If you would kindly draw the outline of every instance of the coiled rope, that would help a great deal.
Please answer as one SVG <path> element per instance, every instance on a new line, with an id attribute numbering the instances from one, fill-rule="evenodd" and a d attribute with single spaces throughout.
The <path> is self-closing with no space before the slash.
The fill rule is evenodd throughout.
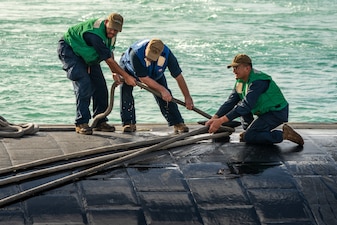
<path id="1" fill-rule="evenodd" d="M 6 119 L 1 116 L 0 117 L 0 137 L 13 138 L 17 138 L 21 137 L 25 135 L 32 135 L 38 132 L 39 131 L 39 127 L 38 125 L 33 123 L 19 124 L 15 124 L 9 123 Z"/>

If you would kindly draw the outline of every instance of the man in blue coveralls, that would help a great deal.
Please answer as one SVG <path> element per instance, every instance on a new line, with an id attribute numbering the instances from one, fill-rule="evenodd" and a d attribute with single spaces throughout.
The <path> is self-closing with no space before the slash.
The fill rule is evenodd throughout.
<path id="1" fill-rule="evenodd" d="M 288 103 L 284 97 L 280 89 L 270 76 L 253 68 L 251 58 L 244 54 L 237 54 L 227 68 L 233 68 L 233 73 L 235 74 L 236 82 L 232 91 L 228 98 L 218 110 L 214 116 L 205 124 L 209 126 L 209 132 L 213 133 L 217 131 L 221 125 L 236 118 L 241 117 L 242 126 L 245 131 L 240 134 L 240 139 L 246 143 L 261 144 L 270 144 L 279 143 L 285 140 L 289 140 L 303 146 L 304 142 L 301 136 L 296 132 L 287 124 L 283 124 L 283 131 L 274 129 L 288 120 L 289 108 Z M 257 118 L 253 119 L 255 114 Z"/>
<path id="2" fill-rule="evenodd" d="M 172 77 L 174 77 L 185 99 L 186 108 L 190 110 L 193 108 L 193 101 L 186 83 L 182 74 L 182 71 L 175 56 L 167 46 L 159 39 L 154 38 L 150 40 L 140 40 L 130 46 L 120 59 L 120 66 L 129 74 L 133 76 L 161 95 L 161 97 L 154 95 L 162 114 L 167 121 L 169 126 L 174 126 L 174 132 L 177 133 L 188 132 L 189 130 L 187 126 L 186 126 L 176 103 L 172 102 L 172 95 L 170 90 L 167 85 L 167 81 L 164 72 L 166 68 L 168 68 Z M 121 86 L 121 117 L 124 132 L 136 132 L 136 120 L 134 98 L 132 94 L 133 86 L 123 83 Z"/>
<path id="3" fill-rule="evenodd" d="M 135 79 L 120 68 L 114 58 L 113 52 L 115 45 L 117 34 L 122 31 L 123 18 L 120 14 L 112 13 L 107 18 L 101 19 L 91 19 L 78 24 L 69 28 L 59 42 L 58 51 L 59 58 L 63 64 L 63 68 L 67 73 L 67 77 L 72 81 L 76 98 L 76 110 L 75 129 L 77 133 L 89 135 L 93 133 L 92 129 L 88 124 L 91 117 L 89 108 L 91 99 L 93 100 L 93 117 L 104 112 L 108 106 L 108 92 L 106 82 L 99 62 L 105 61 L 109 67 L 113 75 L 114 80 L 118 80 L 121 75 L 127 84 L 132 86 L 136 85 Z M 99 131 L 111 132 L 115 131 L 115 127 L 106 123 L 107 118 L 102 118 L 93 129 Z"/>

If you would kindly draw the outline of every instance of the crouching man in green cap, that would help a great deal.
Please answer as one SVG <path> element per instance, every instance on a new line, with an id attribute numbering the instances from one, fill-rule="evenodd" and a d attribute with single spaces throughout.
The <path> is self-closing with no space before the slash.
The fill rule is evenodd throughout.
<path id="1" fill-rule="evenodd" d="M 283 131 L 274 129 L 283 123 L 288 122 L 289 106 L 279 87 L 270 76 L 253 68 L 252 62 L 249 56 L 242 54 L 238 54 L 226 68 L 232 68 L 235 75 L 236 82 L 231 94 L 228 98 L 218 110 L 214 116 L 205 124 L 209 126 L 209 132 L 212 133 L 216 132 L 222 124 L 235 119 L 241 117 L 242 126 L 245 131 L 240 134 L 240 140 L 247 143 L 260 144 L 270 144 L 279 143 L 286 139 L 296 143 L 301 146 L 304 144 L 303 138 L 287 124 L 283 124 Z M 254 114 L 256 118 L 254 120 Z"/>

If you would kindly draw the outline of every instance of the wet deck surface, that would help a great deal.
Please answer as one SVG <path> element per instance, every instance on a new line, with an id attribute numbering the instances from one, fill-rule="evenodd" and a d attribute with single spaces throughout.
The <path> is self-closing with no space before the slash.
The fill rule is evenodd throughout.
<path id="1" fill-rule="evenodd" d="M 273 146 L 249 145 L 239 142 L 240 127 L 231 135 L 229 142 L 202 141 L 195 144 L 170 149 L 147 154 L 130 163 L 89 176 L 5 205 L 0 208 L 0 224 L 32 224 L 36 225 L 47 224 L 68 224 L 72 225 L 93 224 L 105 225 L 116 224 L 182 224 L 186 225 L 191 224 L 272 225 L 310 225 L 337 224 L 337 125 L 324 126 L 310 124 L 293 125 L 306 142 L 303 148 L 287 141 Z M 133 134 L 123 134 L 119 131 L 112 133 L 95 132 L 90 136 L 76 134 L 72 128 L 53 126 L 41 126 L 41 130 L 35 135 L 16 139 L 0 138 L 0 169 L 41 159 L 117 144 L 141 141 L 155 137 L 161 137 L 172 134 L 172 130 L 164 125 L 145 125 L 137 127 L 141 130 Z M 78 168 L 61 172 L 38 178 L 1 186 L 0 195 L 1 199 L 39 185 L 79 171 L 84 168 Z M 14 175 L 9 173 L 2 175 L 1 180 Z M 200 128 L 201 125 L 190 126 L 191 130 Z"/>

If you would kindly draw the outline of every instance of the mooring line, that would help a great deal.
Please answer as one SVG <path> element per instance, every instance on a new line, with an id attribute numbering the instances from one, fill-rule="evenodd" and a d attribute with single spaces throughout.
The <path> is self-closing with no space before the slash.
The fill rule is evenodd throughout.
<path id="1" fill-rule="evenodd" d="M 119 85 L 118 82 L 115 81 L 112 85 L 110 91 L 110 99 L 108 107 L 105 111 L 106 112 L 101 113 L 97 115 L 93 118 L 93 123 L 92 121 L 91 127 L 96 127 L 96 126 L 99 121 L 99 120 L 103 119 L 108 116 L 111 112 L 113 108 L 114 102 L 114 93 L 117 86 Z"/>
<path id="2" fill-rule="evenodd" d="M 94 174 L 103 170 L 107 168 L 114 168 L 122 165 L 122 163 L 128 160 L 147 153 L 155 151 L 167 145 L 186 138 L 195 135 L 205 133 L 209 130 L 206 126 L 199 129 L 173 137 L 167 140 L 146 148 L 132 153 L 118 158 L 104 163 L 66 176 L 41 185 L 39 185 L 30 189 L 25 190 L 19 193 L 0 199 L 0 207 L 13 202 L 30 196 L 40 192 L 60 185 L 75 180 L 73 179 L 78 179 L 82 177 Z"/>
<path id="3" fill-rule="evenodd" d="M 7 185 L 12 183 L 24 181 L 25 180 L 43 176 L 66 170 L 77 168 L 82 166 L 86 166 L 91 165 L 96 163 L 100 163 L 115 159 L 138 151 L 144 149 L 144 148 L 130 150 L 107 154 L 109 155 L 97 156 L 92 158 L 80 160 L 81 161 L 71 162 L 67 163 L 46 168 L 41 169 L 25 173 L 19 174 L 1 179 L 0 180 L 0 186 Z M 169 144 L 157 150 L 163 150 L 171 148 L 179 147 L 195 143 L 202 140 L 215 139 L 229 136 L 231 134 L 227 132 L 222 132 L 224 133 L 220 133 L 212 135 L 211 134 L 204 136 L 197 137 L 192 139 L 181 140 L 171 144 Z"/>
<path id="4" fill-rule="evenodd" d="M 136 82 L 137 86 L 138 86 L 146 90 L 159 97 L 161 97 L 161 94 L 158 92 L 149 87 L 141 82 L 137 81 Z M 201 110 L 193 106 L 192 110 L 209 119 L 213 118 L 212 117 L 212 116 Z M 186 107 L 186 106 L 185 102 L 182 101 L 173 97 L 172 98 L 172 102 L 174 102 L 183 106 Z"/>
<path id="5" fill-rule="evenodd" d="M 104 153 L 111 151 L 122 150 L 130 149 L 139 147 L 140 146 L 147 146 L 159 143 L 160 142 L 166 140 L 171 137 L 171 135 L 169 136 L 165 136 L 157 138 L 145 140 L 143 141 L 137 141 L 106 146 L 89 149 L 77 152 L 51 157 L 33 161 L 31 162 L 20 164 L 0 169 L 0 175 L 1 175 L 12 172 L 16 172 L 22 170 L 28 169 L 34 167 L 56 162 L 64 160 L 68 160 L 97 154 Z"/>

